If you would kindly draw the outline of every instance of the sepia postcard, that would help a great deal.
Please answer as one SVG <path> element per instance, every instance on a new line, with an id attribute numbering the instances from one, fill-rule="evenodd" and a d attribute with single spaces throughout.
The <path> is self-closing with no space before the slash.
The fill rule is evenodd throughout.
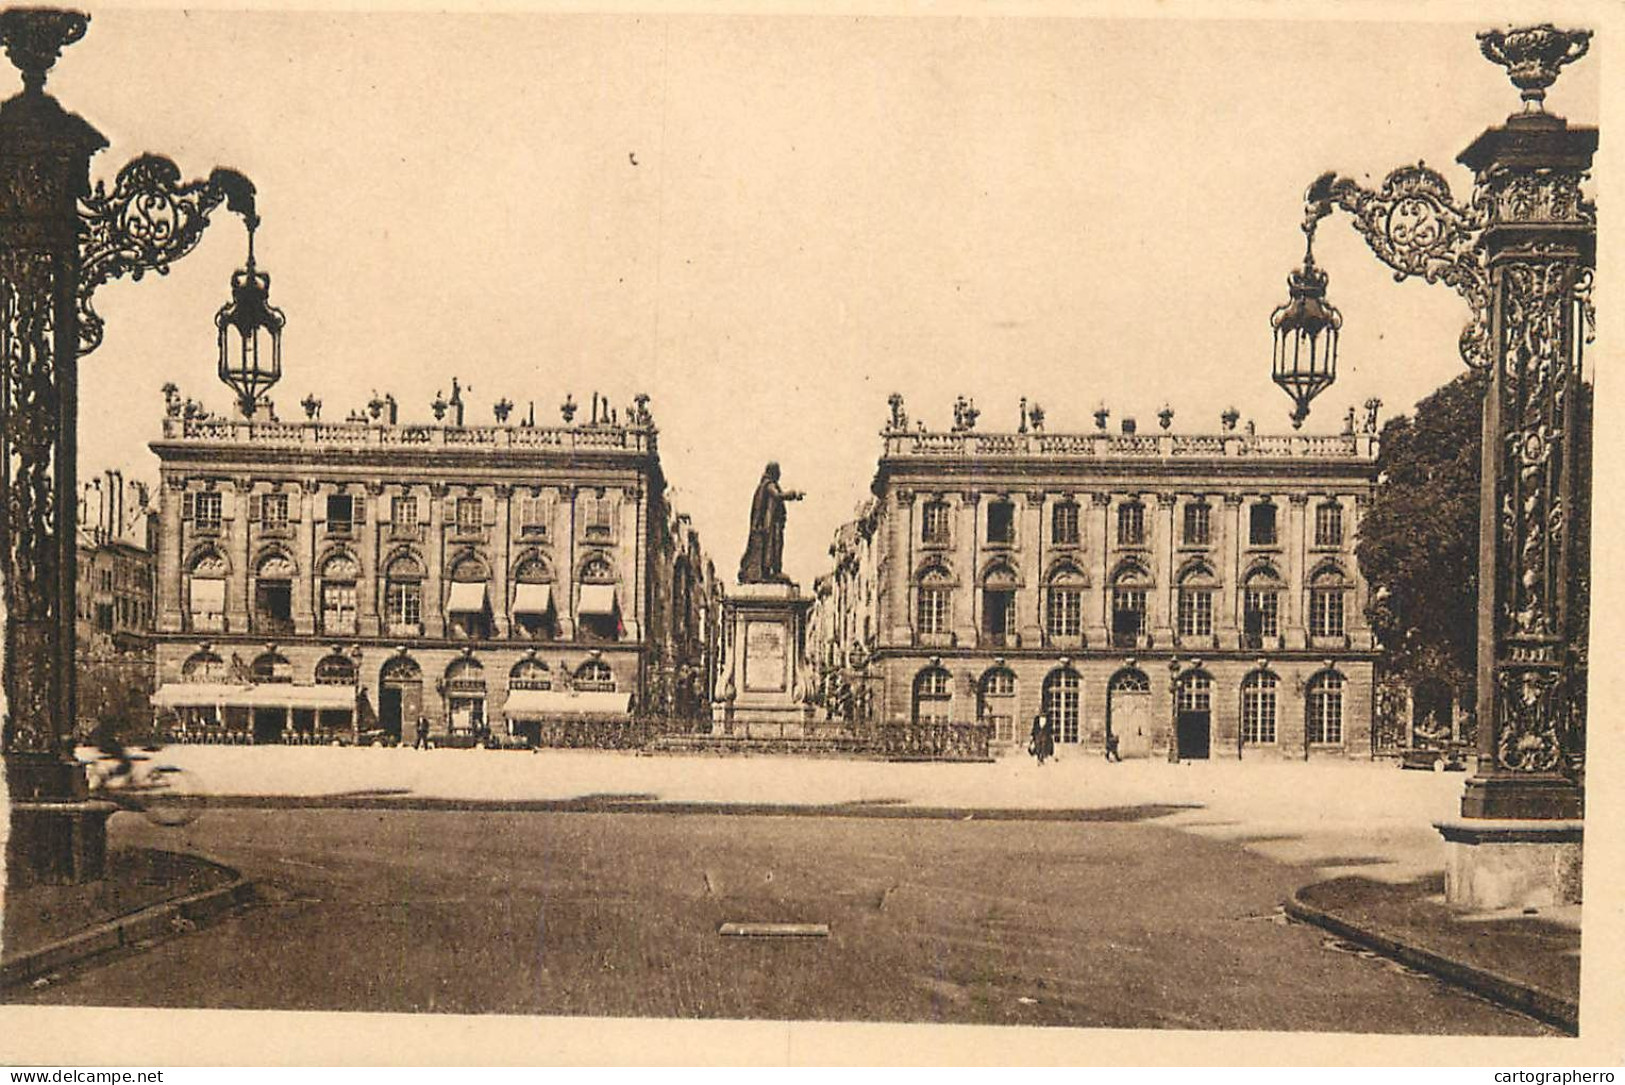
<path id="1" fill-rule="evenodd" d="M 1618 644 L 1620 547 L 1607 494 L 1623 483 L 1610 213 L 1625 186 L 1608 140 L 1617 10 L 1604 4 L 881 4 L 783 5 L 0 8 L 0 306 L 7 842 L 0 953 L 0 1061 L 18 1065 L 862 1064 L 1615 1066 L 1621 1058 Z"/>

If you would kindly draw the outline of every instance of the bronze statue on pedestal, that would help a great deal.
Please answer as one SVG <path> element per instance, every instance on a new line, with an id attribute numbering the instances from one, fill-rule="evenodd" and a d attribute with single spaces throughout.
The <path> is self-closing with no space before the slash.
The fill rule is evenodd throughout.
<path id="1" fill-rule="evenodd" d="M 784 490 L 779 486 L 780 468 L 776 462 L 769 462 L 756 489 L 752 504 L 748 544 L 741 561 L 738 579 L 740 584 L 791 583 L 782 570 L 783 541 L 786 516 L 785 502 L 801 500 L 805 494 L 798 491 Z"/>

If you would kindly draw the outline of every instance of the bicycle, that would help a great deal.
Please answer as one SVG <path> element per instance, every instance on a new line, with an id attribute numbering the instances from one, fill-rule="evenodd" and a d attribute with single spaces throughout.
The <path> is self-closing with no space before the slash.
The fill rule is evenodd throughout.
<path id="1" fill-rule="evenodd" d="M 202 814 L 206 805 L 206 795 L 196 775 L 176 765 L 155 763 L 151 755 L 158 750 L 150 747 L 146 753 L 128 755 L 129 773 L 115 773 L 119 761 L 116 757 L 104 756 L 86 764 L 86 773 L 91 797 L 113 802 L 123 809 L 142 814 L 151 823 L 166 827 L 183 827 L 196 821 Z"/>

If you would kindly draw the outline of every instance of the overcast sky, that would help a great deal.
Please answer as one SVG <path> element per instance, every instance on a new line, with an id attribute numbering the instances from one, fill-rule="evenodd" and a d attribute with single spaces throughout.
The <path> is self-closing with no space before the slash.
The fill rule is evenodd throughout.
<path id="1" fill-rule="evenodd" d="M 790 512 L 786 565 L 804 583 L 825 569 L 830 535 L 866 494 L 890 391 L 903 392 L 911 415 L 945 430 L 956 394 L 975 397 L 985 429 L 1014 429 L 1020 395 L 1044 404 L 1052 431 L 1089 429 L 1098 402 L 1149 427 L 1166 400 L 1180 431 L 1213 432 L 1232 403 L 1264 431 L 1287 431 L 1289 400 L 1269 381 L 1269 317 L 1301 252 L 1301 192 L 1326 168 L 1377 184 L 1389 169 L 1421 159 L 1447 173 L 1460 199 L 1471 187 L 1454 154 L 1519 104 L 1503 72 L 1479 57 L 1473 24 L 1057 19 L 193 14 L 95 10 L 88 35 L 59 61 L 49 88 L 109 137 L 93 173 L 108 180 L 136 153 L 167 153 L 190 178 L 227 164 L 249 173 L 260 190 L 259 259 L 288 318 L 278 413 L 292 418 L 309 391 L 339 420 L 377 390 L 393 392 L 413 421 L 454 375 L 472 387 L 470 421 L 490 421 L 490 403 L 505 395 L 550 424 L 566 391 L 583 405 L 597 389 L 619 406 L 648 391 L 674 493 L 730 581 L 742 550 L 752 487 L 769 458 L 809 497 Z M 82 371 L 81 473 L 113 465 L 152 479 L 165 380 L 222 411 L 230 397 L 214 376 L 214 316 L 245 247 L 240 222 L 221 213 L 201 246 L 166 278 L 107 285 L 96 297 L 108 334 Z M 1391 414 L 1462 371 L 1455 344 L 1467 310 L 1447 287 L 1394 283 L 1340 215 L 1325 225 L 1316 251 L 1345 320 L 1340 381 L 1316 403 L 1308 431 L 1336 431 L 1347 406 L 1380 395 Z M 1592 56 L 1564 73 L 1548 101 L 1553 112 L 1595 124 L 1601 61 Z"/>

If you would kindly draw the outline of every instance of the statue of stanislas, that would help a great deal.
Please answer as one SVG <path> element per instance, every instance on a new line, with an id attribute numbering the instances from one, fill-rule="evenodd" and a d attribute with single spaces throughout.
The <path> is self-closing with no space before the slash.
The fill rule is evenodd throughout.
<path id="1" fill-rule="evenodd" d="M 785 502 L 803 499 L 804 493 L 782 489 L 779 484 L 780 468 L 776 462 L 769 462 L 766 467 L 754 495 L 751 510 L 748 546 L 741 560 L 738 580 L 742 584 L 765 583 L 790 583 L 782 570 L 783 545 L 786 516 Z"/>

